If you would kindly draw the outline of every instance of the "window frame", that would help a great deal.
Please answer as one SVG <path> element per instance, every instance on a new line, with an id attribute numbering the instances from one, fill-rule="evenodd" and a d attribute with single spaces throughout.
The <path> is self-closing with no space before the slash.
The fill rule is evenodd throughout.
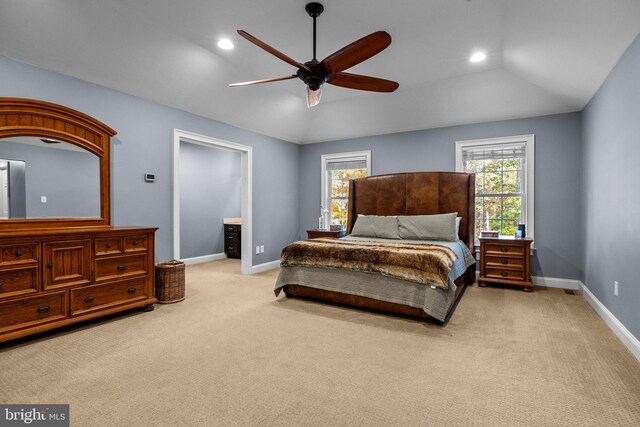
<path id="1" fill-rule="evenodd" d="M 328 190 L 328 186 L 329 180 L 327 174 L 327 163 L 338 160 L 347 161 L 365 158 L 366 166 L 366 176 L 371 176 L 371 150 L 364 150 L 362 151 L 358 151 L 338 153 L 326 154 L 321 155 L 321 195 L 320 210 L 326 210 L 327 212 L 323 214 L 325 226 L 329 227 L 331 220 L 331 211 L 328 207 L 330 206 L 330 193 Z"/>
<path id="2" fill-rule="evenodd" d="M 533 238 L 535 226 L 534 215 L 534 201 L 535 197 L 534 188 L 535 162 L 535 134 L 524 135 L 457 141 L 455 143 L 455 164 L 456 172 L 465 172 L 462 153 L 464 148 L 472 147 L 485 146 L 508 145 L 516 143 L 524 143 L 526 156 L 525 162 L 524 181 L 524 222 L 527 228 L 526 233 L 527 237 Z M 475 217 L 474 219 L 474 228 L 475 226 Z"/>

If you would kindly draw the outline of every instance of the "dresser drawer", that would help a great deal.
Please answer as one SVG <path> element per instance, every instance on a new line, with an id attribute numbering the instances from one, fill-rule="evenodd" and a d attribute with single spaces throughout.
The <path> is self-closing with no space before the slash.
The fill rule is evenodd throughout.
<path id="1" fill-rule="evenodd" d="M 38 291 L 38 266 L 30 266 L 32 267 L 16 268 L 0 270 L 0 298 L 3 298 L 15 296 L 36 292 Z"/>
<path id="2" fill-rule="evenodd" d="M 240 225 L 228 224 L 224 224 L 224 231 L 227 232 L 235 233 L 240 232 Z"/>
<path id="3" fill-rule="evenodd" d="M 225 253 L 230 254 L 237 254 L 238 252 L 238 245 L 233 243 L 225 243 Z"/>
<path id="4" fill-rule="evenodd" d="M 61 319 L 66 317 L 66 292 L 63 291 L 39 296 L 28 297 L 4 302 L 0 302 L 0 332 L 4 332 L 8 331 L 32 326 Z"/>
<path id="5" fill-rule="evenodd" d="M 38 260 L 38 243 L 25 243 L 27 244 L 5 245 L 0 246 L 0 265 L 12 265 L 37 262 Z"/>
<path id="6" fill-rule="evenodd" d="M 512 258 L 492 256 L 486 256 L 485 265 L 489 267 L 495 267 L 499 268 L 504 267 L 508 267 L 512 268 L 523 269 L 525 262 L 523 257 Z"/>
<path id="7" fill-rule="evenodd" d="M 525 249 L 523 245 L 513 245 L 498 243 L 485 243 L 485 252 L 488 254 L 513 255 L 517 255 L 521 256 L 524 255 Z"/>
<path id="8" fill-rule="evenodd" d="M 523 270 L 510 270 L 495 268 L 485 268 L 485 276 L 488 278 L 492 278 L 508 280 L 525 280 L 525 274 Z"/>
<path id="9" fill-rule="evenodd" d="M 124 237 L 124 252 L 141 252 L 147 250 L 147 240 L 146 236 L 133 236 L 129 237 Z"/>
<path id="10" fill-rule="evenodd" d="M 237 243 L 239 239 L 239 235 L 237 233 L 233 233 L 225 232 L 225 242 L 228 243 Z"/>
<path id="11" fill-rule="evenodd" d="M 141 255 L 130 255 L 106 258 L 96 259 L 95 264 L 95 271 L 96 281 L 101 281 L 124 277 L 146 274 L 147 270 L 147 255 Z"/>
<path id="12" fill-rule="evenodd" d="M 145 278 L 141 278 L 124 282 L 95 285 L 73 289 L 71 291 L 71 315 L 78 315 L 93 311 L 96 311 L 138 300 L 147 298 L 144 291 L 145 287 Z"/>
<path id="13" fill-rule="evenodd" d="M 100 239 L 95 239 L 95 256 L 110 255 L 122 253 L 122 238 L 102 238 Z"/>

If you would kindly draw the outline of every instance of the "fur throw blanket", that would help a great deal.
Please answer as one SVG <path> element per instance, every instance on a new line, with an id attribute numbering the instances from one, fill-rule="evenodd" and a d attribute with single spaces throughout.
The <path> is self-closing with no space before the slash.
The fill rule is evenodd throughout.
<path id="1" fill-rule="evenodd" d="M 281 267 L 298 266 L 341 269 L 379 274 L 448 290 L 449 282 L 448 277 L 453 263 L 457 258 L 455 252 L 448 247 L 435 244 L 415 244 L 395 242 L 352 241 L 323 238 L 294 242 L 284 248 L 281 254 Z"/>

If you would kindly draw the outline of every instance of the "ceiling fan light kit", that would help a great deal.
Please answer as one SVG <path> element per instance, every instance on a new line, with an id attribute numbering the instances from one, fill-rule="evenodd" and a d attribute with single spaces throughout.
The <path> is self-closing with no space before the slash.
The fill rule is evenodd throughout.
<path id="1" fill-rule="evenodd" d="M 390 35 L 384 31 L 377 31 L 354 42 L 333 53 L 321 61 L 316 59 L 316 19 L 324 10 L 323 4 L 312 2 L 305 5 L 305 10 L 313 20 L 313 59 L 304 63 L 300 63 L 291 58 L 243 30 L 238 30 L 238 34 L 257 46 L 297 68 L 296 73 L 289 76 L 230 84 L 230 88 L 298 78 L 304 82 L 307 87 L 307 107 L 313 107 L 320 102 L 322 86 L 325 83 L 346 88 L 377 92 L 393 92 L 400 86 L 397 82 L 374 77 L 345 73 L 344 71 L 372 57 L 388 47 L 392 41 Z"/>

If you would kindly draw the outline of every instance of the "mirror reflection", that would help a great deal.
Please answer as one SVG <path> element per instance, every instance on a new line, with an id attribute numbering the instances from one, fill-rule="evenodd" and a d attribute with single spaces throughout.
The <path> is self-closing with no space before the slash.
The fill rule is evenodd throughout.
<path id="1" fill-rule="evenodd" d="M 75 145 L 62 141 L 36 137 L 13 137 L 0 140 L 0 219 L 69 218 L 100 218 L 100 161 L 97 156 Z"/>

